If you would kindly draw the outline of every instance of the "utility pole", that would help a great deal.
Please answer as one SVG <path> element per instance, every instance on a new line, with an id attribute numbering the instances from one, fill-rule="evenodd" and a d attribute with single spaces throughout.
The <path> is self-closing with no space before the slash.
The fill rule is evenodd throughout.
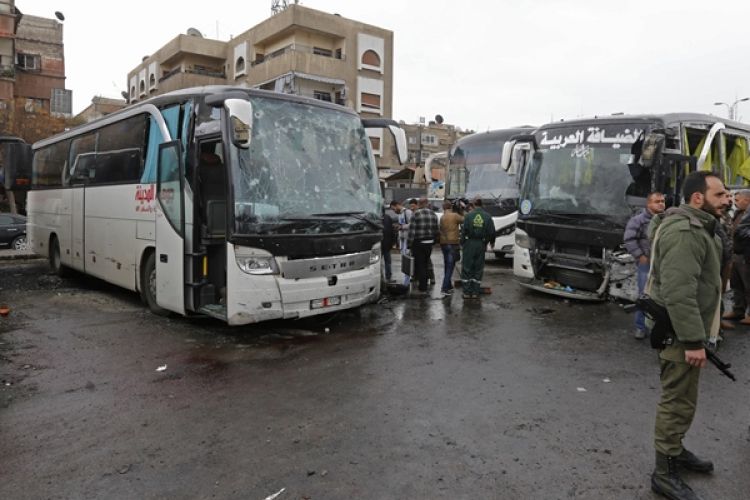
<path id="1" fill-rule="evenodd" d="M 422 154 L 423 130 L 425 122 L 425 117 L 422 116 L 419 118 L 418 137 L 419 152 L 418 154 L 417 165 L 422 165 Z"/>

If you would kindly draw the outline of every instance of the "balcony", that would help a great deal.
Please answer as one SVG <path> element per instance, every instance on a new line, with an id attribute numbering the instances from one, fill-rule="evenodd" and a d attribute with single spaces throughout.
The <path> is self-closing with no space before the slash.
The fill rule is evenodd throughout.
<path id="1" fill-rule="evenodd" d="M 251 67 L 258 65 L 270 60 L 281 56 L 287 53 L 292 52 L 303 54 L 310 54 L 316 56 L 341 60 L 345 60 L 345 55 L 341 53 L 341 49 L 335 50 L 331 50 L 299 44 L 292 44 L 260 57 L 251 63 Z"/>
<path id="2" fill-rule="evenodd" d="M 178 74 L 185 74 L 198 75 L 210 78 L 218 78 L 224 80 L 226 77 L 224 72 L 201 67 L 194 66 L 183 70 L 180 66 L 164 74 L 158 79 L 160 83 L 165 81 Z"/>
<path id="3" fill-rule="evenodd" d="M 345 60 L 333 57 L 323 56 L 309 52 L 289 49 L 285 49 L 272 57 L 266 57 L 262 63 L 256 62 L 252 63 L 246 77 L 249 85 L 258 85 L 273 80 L 291 71 L 320 76 L 340 79 L 350 71 Z"/>

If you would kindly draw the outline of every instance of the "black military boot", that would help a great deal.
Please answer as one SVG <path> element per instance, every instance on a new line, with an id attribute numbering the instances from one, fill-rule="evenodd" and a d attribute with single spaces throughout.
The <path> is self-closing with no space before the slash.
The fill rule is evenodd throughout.
<path id="1" fill-rule="evenodd" d="M 687 470 L 699 473 L 709 474 L 713 472 L 714 466 L 710 460 L 702 460 L 686 449 L 685 448 L 675 459 L 677 465 Z"/>
<path id="2" fill-rule="evenodd" d="M 656 452 L 656 466 L 651 478 L 651 485 L 652 491 L 671 500 L 701 500 L 678 474 L 677 467 L 676 457 L 672 457 Z"/>

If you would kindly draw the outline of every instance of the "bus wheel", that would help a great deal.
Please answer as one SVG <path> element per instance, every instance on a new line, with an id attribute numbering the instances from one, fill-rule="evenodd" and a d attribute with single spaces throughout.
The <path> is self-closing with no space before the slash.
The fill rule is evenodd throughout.
<path id="1" fill-rule="evenodd" d="M 161 316 L 169 316 L 169 311 L 158 306 L 156 299 L 156 276 L 155 253 L 151 252 L 146 259 L 141 274 L 141 294 L 144 301 L 152 313 Z"/>
<path id="2" fill-rule="evenodd" d="M 57 237 L 53 236 L 50 241 L 49 260 L 50 267 L 54 273 L 58 276 L 63 278 L 69 275 L 69 270 L 66 266 L 61 263 L 61 256 L 59 244 Z"/>

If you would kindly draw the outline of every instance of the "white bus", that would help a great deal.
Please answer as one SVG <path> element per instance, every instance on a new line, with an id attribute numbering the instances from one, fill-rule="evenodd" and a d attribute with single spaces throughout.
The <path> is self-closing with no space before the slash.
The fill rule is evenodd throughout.
<path id="1" fill-rule="evenodd" d="M 460 138 L 450 150 L 446 179 L 445 196 L 450 202 L 459 199 L 471 200 L 477 198 L 483 199 L 483 208 L 492 216 L 496 234 L 494 251 L 496 258 L 513 257 L 515 223 L 517 218 L 519 187 L 518 178 L 501 167 L 501 162 L 504 145 L 511 137 L 533 131 L 533 127 L 520 127 L 477 133 Z"/>
<path id="2" fill-rule="evenodd" d="M 208 315 L 238 325 L 279 318 L 297 318 L 359 306 L 377 299 L 380 289 L 381 198 L 376 167 L 365 127 L 390 128 L 402 160 L 406 152 L 404 132 L 391 120 L 363 120 L 351 110 L 333 104 L 297 96 L 233 87 L 203 87 L 167 93 L 33 145 L 32 186 L 28 199 L 29 241 L 35 253 L 49 256 L 50 266 L 61 275 L 71 268 L 138 292 L 152 311 L 159 314 Z"/>

